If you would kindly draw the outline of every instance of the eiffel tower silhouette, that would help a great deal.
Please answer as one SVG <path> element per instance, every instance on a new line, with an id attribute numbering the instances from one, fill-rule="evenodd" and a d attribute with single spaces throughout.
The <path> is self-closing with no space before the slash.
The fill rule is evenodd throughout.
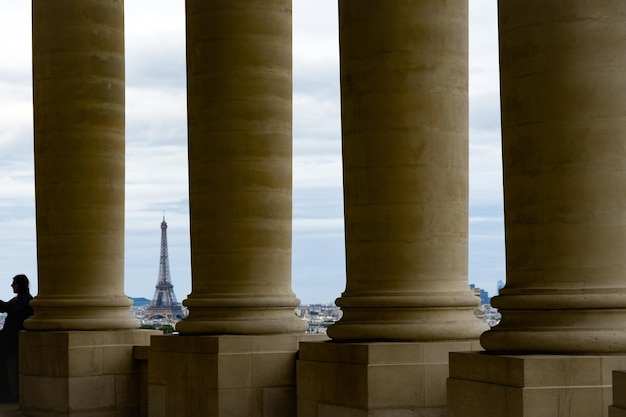
<path id="1" fill-rule="evenodd" d="M 145 320 L 156 321 L 156 320 L 173 321 L 178 321 L 184 318 L 184 312 L 181 305 L 176 299 L 170 274 L 168 254 L 167 233 L 167 224 L 165 220 L 165 216 L 163 216 L 163 220 L 161 224 L 161 239 L 160 258 L 158 279 L 154 296 L 145 313 Z"/>

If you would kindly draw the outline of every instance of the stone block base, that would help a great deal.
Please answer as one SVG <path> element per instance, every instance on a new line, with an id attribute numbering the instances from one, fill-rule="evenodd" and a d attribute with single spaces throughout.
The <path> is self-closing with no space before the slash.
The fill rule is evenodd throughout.
<path id="1" fill-rule="evenodd" d="M 149 417 L 187 417 L 191 416 L 214 417 L 238 416 L 253 417 L 294 417 L 296 407 L 295 368 L 298 346 L 301 340 L 327 340 L 326 336 L 297 335 L 270 335 L 248 336 L 224 335 L 219 336 L 171 335 L 153 337 L 149 357 Z"/>
<path id="2" fill-rule="evenodd" d="M 448 417 L 483 417 L 487 415 L 494 417 L 606 417 L 611 403 L 612 389 L 612 371 L 616 369 L 626 369 L 626 355 L 589 355 L 585 356 L 561 355 L 494 355 L 472 352 L 450 354 L 450 377 L 448 381 Z"/>
<path id="3" fill-rule="evenodd" d="M 139 408 L 139 376 L 138 367 L 133 358 L 133 347 L 137 345 L 148 345 L 154 331 L 138 330 L 121 330 L 117 331 L 89 331 L 21 332 L 20 337 L 20 356 L 19 361 L 20 383 L 20 407 L 22 414 L 29 416 L 44 417 L 124 417 L 137 415 Z"/>
<path id="4" fill-rule="evenodd" d="M 351 343 L 324 342 L 320 343 L 301 343 L 297 371 L 298 417 L 444 417 L 446 413 L 446 380 L 448 376 L 448 356 L 450 351 L 480 350 L 479 342 L 455 342 L 409 343 L 405 342 Z"/>

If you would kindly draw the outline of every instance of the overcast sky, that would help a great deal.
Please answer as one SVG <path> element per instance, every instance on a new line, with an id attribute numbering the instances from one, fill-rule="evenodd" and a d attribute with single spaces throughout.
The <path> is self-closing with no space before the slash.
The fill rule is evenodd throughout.
<path id="1" fill-rule="evenodd" d="M 168 225 L 170 270 L 178 301 L 185 299 L 191 290 L 189 236 L 186 131 L 184 0 L 125 0 L 125 13 L 127 106 L 125 288 L 128 296 L 152 298 L 156 284 L 159 262 L 160 224 L 164 212 Z M 293 288 L 303 303 L 333 302 L 345 288 L 345 275 L 342 191 L 337 14 L 337 0 L 293 0 L 294 123 Z M 33 295 L 37 292 L 34 198 L 31 64 L 31 1 L 0 0 L 0 194 L 0 299 L 10 298 L 11 276 L 25 272 L 33 282 Z M 471 0 L 470 5 L 470 248 L 469 281 L 494 293 L 498 279 L 505 281 L 498 93 L 496 5 L 495 0 Z"/>

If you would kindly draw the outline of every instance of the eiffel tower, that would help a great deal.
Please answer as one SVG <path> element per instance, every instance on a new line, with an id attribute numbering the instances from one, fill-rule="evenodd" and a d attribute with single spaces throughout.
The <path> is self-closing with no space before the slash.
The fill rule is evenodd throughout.
<path id="1" fill-rule="evenodd" d="M 167 224 L 163 215 L 163 220 L 161 224 L 161 239 L 160 258 L 158 279 L 154 296 L 145 313 L 145 320 L 156 321 L 154 320 L 178 321 L 184 318 L 184 313 L 181 304 L 177 302 L 174 292 L 170 274 L 168 254 L 167 235 Z"/>

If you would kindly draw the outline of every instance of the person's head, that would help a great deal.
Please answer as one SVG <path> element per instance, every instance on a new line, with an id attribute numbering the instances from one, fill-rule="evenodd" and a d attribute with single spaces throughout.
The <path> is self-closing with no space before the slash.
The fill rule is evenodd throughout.
<path id="1" fill-rule="evenodd" d="M 22 274 L 20 274 L 13 277 L 13 281 L 11 285 L 12 288 L 14 293 L 22 293 L 29 292 L 29 281 L 26 275 Z"/>

